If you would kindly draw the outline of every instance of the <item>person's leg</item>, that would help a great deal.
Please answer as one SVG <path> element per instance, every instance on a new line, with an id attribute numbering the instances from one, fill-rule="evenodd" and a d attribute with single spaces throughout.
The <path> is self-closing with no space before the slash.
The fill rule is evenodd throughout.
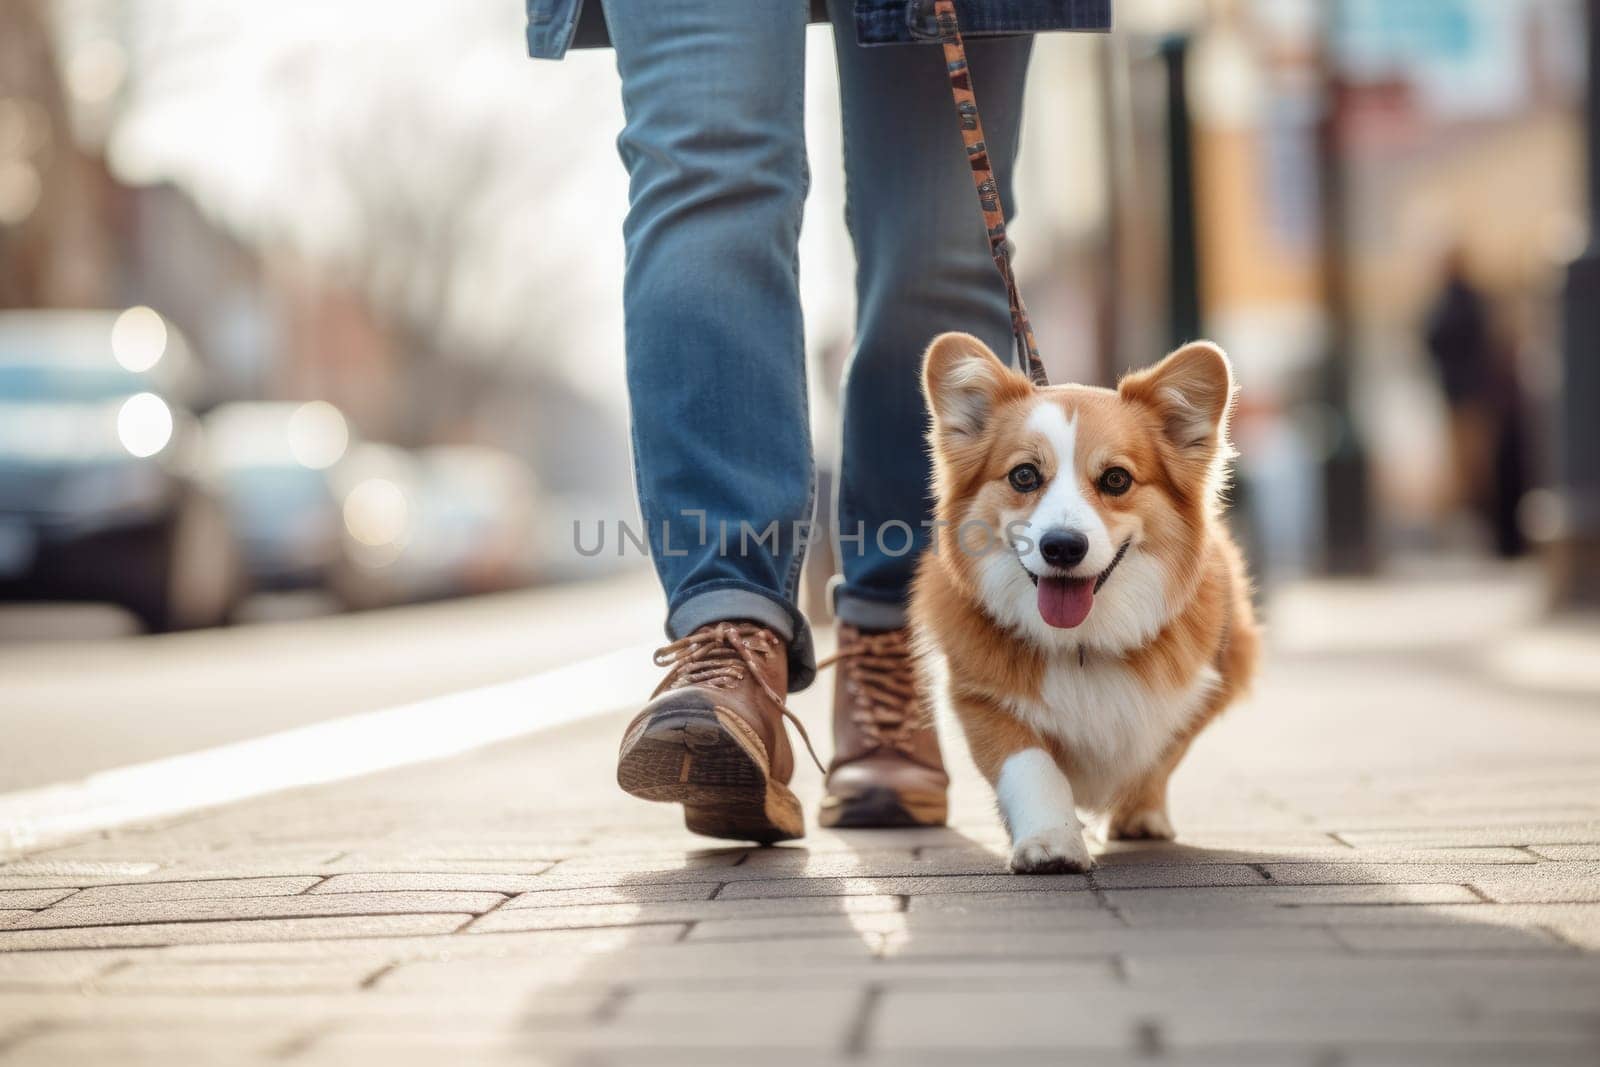
<path id="1" fill-rule="evenodd" d="M 947 784 L 937 738 L 913 668 L 905 626 L 905 601 L 917 558 L 927 543 L 931 507 L 925 409 L 918 379 L 924 350 L 937 333 L 957 329 L 976 334 L 998 352 L 1011 350 L 1007 294 L 992 261 L 948 84 L 942 49 L 935 45 L 862 48 L 855 43 L 849 0 L 830 0 L 842 91 L 849 225 L 858 260 L 856 336 L 844 383 L 841 465 L 837 508 L 843 581 L 835 593 L 841 655 L 833 712 L 834 757 L 828 772 L 821 819 L 828 826 L 940 825 L 945 820 Z M 1032 39 L 968 41 L 973 84 L 979 96 L 991 158 L 1006 206 L 1014 206 L 1010 180 L 1017 147 L 1023 85 Z"/>
<path id="2" fill-rule="evenodd" d="M 854 42 L 849 0 L 831 0 L 843 104 L 849 226 L 858 260 L 856 336 L 843 387 L 843 434 L 838 506 L 843 583 L 836 592 L 836 611 L 841 621 L 875 631 L 904 625 L 904 601 L 918 555 L 927 543 L 931 507 L 925 409 L 918 382 L 922 354 L 933 337 L 949 329 L 974 333 L 998 353 L 1013 351 L 1007 297 L 991 258 L 951 97 L 941 47 L 926 45 L 862 48 Z M 1031 37 L 968 40 L 966 48 L 992 162 L 1007 211 L 1016 209 L 1011 180 L 1018 143 L 1023 94 Z"/>
<path id="3" fill-rule="evenodd" d="M 637 797 L 683 804 L 688 829 L 712 836 L 769 842 L 803 835 L 801 807 L 787 786 L 795 764 L 784 726 L 784 693 L 807 685 L 816 671 L 809 633 L 794 601 L 803 554 L 796 528 L 811 521 L 813 484 L 797 276 L 797 241 L 807 184 L 803 120 L 806 0 L 603 0 L 622 80 L 626 124 L 617 144 L 630 176 L 624 292 L 628 380 L 638 490 L 654 562 L 668 598 L 668 644 L 655 656 L 668 675 L 625 733 L 618 757 L 618 784 Z"/>
<path id="4" fill-rule="evenodd" d="M 797 241 L 808 180 L 803 119 L 806 0 L 716 3 L 705 0 L 602 0 L 621 74 L 626 123 L 617 143 L 630 177 L 625 290 L 627 366 L 637 487 L 654 563 L 668 598 L 668 633 L 674 640 L 719 620 L 750 619 L 775 632 L 789 647 L 788 687 L 803 688 L 815 674 L 810 636 L 794 601 L 804 551 L 796 532 L 811 520 L 813 483 L 797 273 Z"/>

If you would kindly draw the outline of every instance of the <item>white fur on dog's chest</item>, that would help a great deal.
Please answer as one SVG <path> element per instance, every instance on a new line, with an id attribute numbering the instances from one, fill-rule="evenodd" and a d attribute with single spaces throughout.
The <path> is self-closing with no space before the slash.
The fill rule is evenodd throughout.
<path id="1" fill-rule="evenodd" d="M 1155 688 L 1121 662 L 1091 659 L 1081 666 L 1075 656 L 1061 658 L 1046 669 L 1039 701 L 1014 699 L 1007 702 L 1010 711 L 1029 726 L 1060 741 L 1071 753 L 1075 772 L 1070 779 L 1078 806 L 1099 811 L 1109 804 L 1118 790 L 1151 766 L 1173 738 L 1200 709 L 1207 695 L 1221 679 L 1210 665 L 1201 669 L 1186 688 Z"/>

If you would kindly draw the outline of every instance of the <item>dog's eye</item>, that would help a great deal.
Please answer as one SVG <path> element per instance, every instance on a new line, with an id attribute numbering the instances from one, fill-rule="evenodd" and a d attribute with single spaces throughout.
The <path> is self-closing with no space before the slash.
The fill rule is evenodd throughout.
<path id="1" fill-rule="evenodd" d="M 1017 491 L 1023 493 L 1030 493 L 1036 491 L 1042 483 L 1042 479 L 1037 467 L 1032 464 L 1025 463 L 1016 467 L 1009 472 L 1008 479 L 1012 487 Z"/>
<path id="2" fill-rule="evenodd" d="M 1131 475 L 1126 469 L 1119 467 L 1111 467 L 1101 474 L 1099 481 L 1099 488 L 1106 494 L 1115 496 L 1125 493 L 1132 486 L 1133 480 Z"/>

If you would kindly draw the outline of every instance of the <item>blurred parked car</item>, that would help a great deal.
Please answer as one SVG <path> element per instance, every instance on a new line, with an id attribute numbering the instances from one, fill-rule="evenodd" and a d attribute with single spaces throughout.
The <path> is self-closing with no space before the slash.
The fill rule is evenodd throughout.
<path id="1" fill-rule="evenodd" d="M 533 473 L 525 463 L 502 450 L 483 446 L 460 445 L 431 447 L 420 452 L 424 498 L 421 535 L 444 572 L 452 593 L 470 594 L 505 590 L 527 584 L 536 568 L 534 529 L 537 492 Z"/>
<path id="2" fill-rule="evenodd" d="M 156 311 L 138 306 L 124 311 L 0 311 L 0 599 L 105 600 L 131 609 L 152 631 L 220 624 L 227 618 L 238 596 L 238 556 L 220 503 L 199 466 L 197 422 L 186 406 L 193 380 L 190 353 L 181 336 Z"/>
<path id="3" fill-rule="evenodd" d="M 329 587 L 343 559 L 341 512 L 332 472 L 349 448 L 348 422 L 337 408 L 320 400 L 307 403 L 234 403 L 217 408 L 204 419 L 206 445 L 253 591 L 280 591 Z"/>
<path id="4" fill-rule="evenodd" d="M 341 594 L 348 603 L 369 606 L 505 590 L 528 583 L 535 571 L 533 521 L 537 493 L 532 473 L 525 464 L 501 450 L 477 446 L 441 446 L 410 453 L 389 446 L 369 445 L 356 450 L 338 470 L 346 557 L 351 565 L 342 578 Z"/>

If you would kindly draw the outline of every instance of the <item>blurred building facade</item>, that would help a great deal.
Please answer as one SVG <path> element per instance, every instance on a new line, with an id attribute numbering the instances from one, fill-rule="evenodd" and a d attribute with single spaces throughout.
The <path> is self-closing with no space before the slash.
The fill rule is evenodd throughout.
<path id="1" fill-rule="evenodd" d="M 341 409 L 362 438 L 405 446 L 491 444 L 528 463 L 549 503 L 540 527 L 559 551 L 574 519 L 632 516 L 620 351 L 620 219 L 626 195 L 610 137 L 620 117 L 609 56 L 589 54 L 561 67 L 530 64 L 497 2 L 476 2 L 446 13 L 411 4 L 380 40 L 370 36 L 365 5 L 276 13 L 194 0 L 12 0 L 0 15 L 0 307 L 155 306 L 190 338 L 207 373 L 203 403 L 324 400 Z M 1038 41 L 1019 176 L 1019 267 L 1055 377 L 1101 383 L 1160 354 L 1186 320 L 1232 352 L 1242 380 L 1240 512 L 1260 570 L 1270 577 L 1319 569 L 1341 531 L 1327 513 L 1330 458 L 1343 434 L 1361 440 L 1362 497 L 1378 555 L 1488 547 L 1481 523 L 1454 513 L 1446 409 L 1421 334 L 1446 250 L 1461 247 L 1486 295 L 1530 432 L 1523 453 L 1530 487 L 1548 482 L 1551 450 L 1539 434 L 1557 387 L 1557 268 L 1583 240 L 1580 114 L 1582 20 L 1578 0 L 1118 0 L 1118 33 Z M 831 392 L 851 328 L 832 60 L 814 29 L 807 120 L 816 184 L 801 244 L 809 341 L 817 360 L 817 441 L 826 463 Z M 421 86 L 398 73 L 448 39 L 438 80 Z M 552 153 L 572 163 L 552 176 Z"/>

